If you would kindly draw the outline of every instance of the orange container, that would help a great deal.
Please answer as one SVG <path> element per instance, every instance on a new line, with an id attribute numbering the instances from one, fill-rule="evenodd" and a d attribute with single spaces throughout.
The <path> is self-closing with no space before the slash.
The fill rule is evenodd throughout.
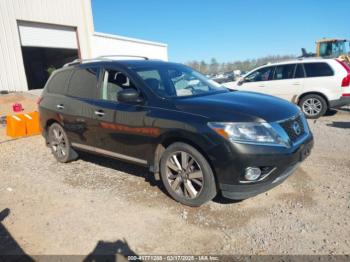
<path id="1" fill-rule="evenodd" d="M 40 131 L 39 118 L 39 113 L 37 112 L 32 112 L 30 113 L 26 113 L 18 115 L 25 123 L 26 127 L 26 135 L 30 136 L 31 135 L 35 135 L 40 134 L 41 130 Z"/>
<path id="2" fill-rule="evenodd" d="M 6 132 L 7 136 L 14 137 L 21 137 L 26 135 L 26 125 L 22 118 L 17 115 L 10 115 L 6 117 L 7 125 Z"/>

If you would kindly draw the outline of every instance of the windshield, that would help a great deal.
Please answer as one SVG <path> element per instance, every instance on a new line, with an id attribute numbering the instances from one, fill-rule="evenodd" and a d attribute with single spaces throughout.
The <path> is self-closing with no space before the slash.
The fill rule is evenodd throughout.
<path id="1" fill-rule="evenodd" d="M 320 44 L 320 56 L 325 57 L 337 57 L 344 54 L 348 54 L 350 51 L 350 42 L 348 41 L 338 41 L 336 42 L 325 42 Z"/>
<path id="2" fill-rule="evenodd" d="M 197 95 L 208 94 L 220 91 L 227 91 L 227 89 L 219 84 L 207 78 L 198 72 L 186 66 L 173 64 L 166 65 L 162 64 L 157 66 L 151 65 L 140 68 L 133 68 L 134 71 L 144 80 L 148 87 L 155 91 L 159 95 L 163 97 L 183 97 Z"/>

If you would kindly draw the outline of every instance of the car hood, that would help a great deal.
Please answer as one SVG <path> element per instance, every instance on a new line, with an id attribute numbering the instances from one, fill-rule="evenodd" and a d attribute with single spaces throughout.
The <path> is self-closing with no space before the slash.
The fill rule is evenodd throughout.
<path id="1" fill-rule="evenodd" d="M 175 104 L 177 110 L 179 110 L 194 114 L 200 115 L 207 118 L 211 121 L 221 121 L 244 122 L 250 121 L 255 122 L 274 122 L 293 117 L 300 112 L 297 106 L 285 100 L 275 97 L 258 93 L 238 91 L 230 91 L 232 92 L 227 92 L 209 95 L 176 99 Z"/>

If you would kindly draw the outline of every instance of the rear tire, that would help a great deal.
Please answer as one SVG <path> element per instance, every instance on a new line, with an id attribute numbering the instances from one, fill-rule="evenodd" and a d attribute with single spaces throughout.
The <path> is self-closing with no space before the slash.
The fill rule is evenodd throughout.
<path id="1" fill-rule="evenodd" d="M 48 133 L 48 142 L 49 146 L 51 149 L 52 153 L 56 159 L 58 161 L 62 163 L 66 163 L 74 160 L 78 158 L 78 155 L 76 151 L 72 148 L 68 139 L 67 135 L 62 126 L 57 123 L 53 123 L 49 128 Z"/>
<path id="2" fill-rule="evenodd" d="M 324 115 L 328 109 L 327 103 L 325 99 L 321 96 L 316 94 L 305 95 L 299 102 L 299 105 L 304 114 L 305 114 L 306 118 L 312 119 L 316 119 Z"/>
<path id="3" fill-rule="evenodd" d="M 213 172 L 208 162 L 200 152 L 188 144 L 182 143 L 175 143 L 166 148 L 161 158 L 160 167 L 161 179 L 169 195 L 177 201 L 185 205 L 196 207 L 201 205 L 213 199 L 217 195 L 216 185 Z"/>

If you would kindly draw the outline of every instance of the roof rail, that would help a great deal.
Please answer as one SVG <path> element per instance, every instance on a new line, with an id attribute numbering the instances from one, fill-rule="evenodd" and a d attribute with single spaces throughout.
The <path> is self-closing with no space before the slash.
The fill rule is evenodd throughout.
<path id="1" fill-rule="evenodd" d="M 102 55 L 104 56 L 100 56 L 96 58 L 102 58 L 106 59 L 106 58 L 108 59 L 110 57 L 126 57 L 137 58 L 141 58 L 145 60 L 149 60 L 149 58 L 145 56 L 131 55 Z"/>
<path id="2" fill-rule="evenodd" d="M 144 56 L 128 55 L 102 55 L 104 56 L 99 56 L 95 58 L 87 59 L 76 59 L 72 61 L 65 64 L 64 65 L 63 67 L 71 66 L 72 65 L 81 64 L 85 62 L 104 61 L 109 61 L 113 60 L 113 57 L 126 57 L 137 58 L 141 58 L 147 60 L 149 60 L 149 58 Z"/>
<path id="3" fill-rule="evenodd" d="M 85 62 L 101 61 L 103 59 L 93 58 L 91 59 L 76 59 L 63 65 L 63 67 L 66 67 L 72 65 L 81 64 Z"/>

